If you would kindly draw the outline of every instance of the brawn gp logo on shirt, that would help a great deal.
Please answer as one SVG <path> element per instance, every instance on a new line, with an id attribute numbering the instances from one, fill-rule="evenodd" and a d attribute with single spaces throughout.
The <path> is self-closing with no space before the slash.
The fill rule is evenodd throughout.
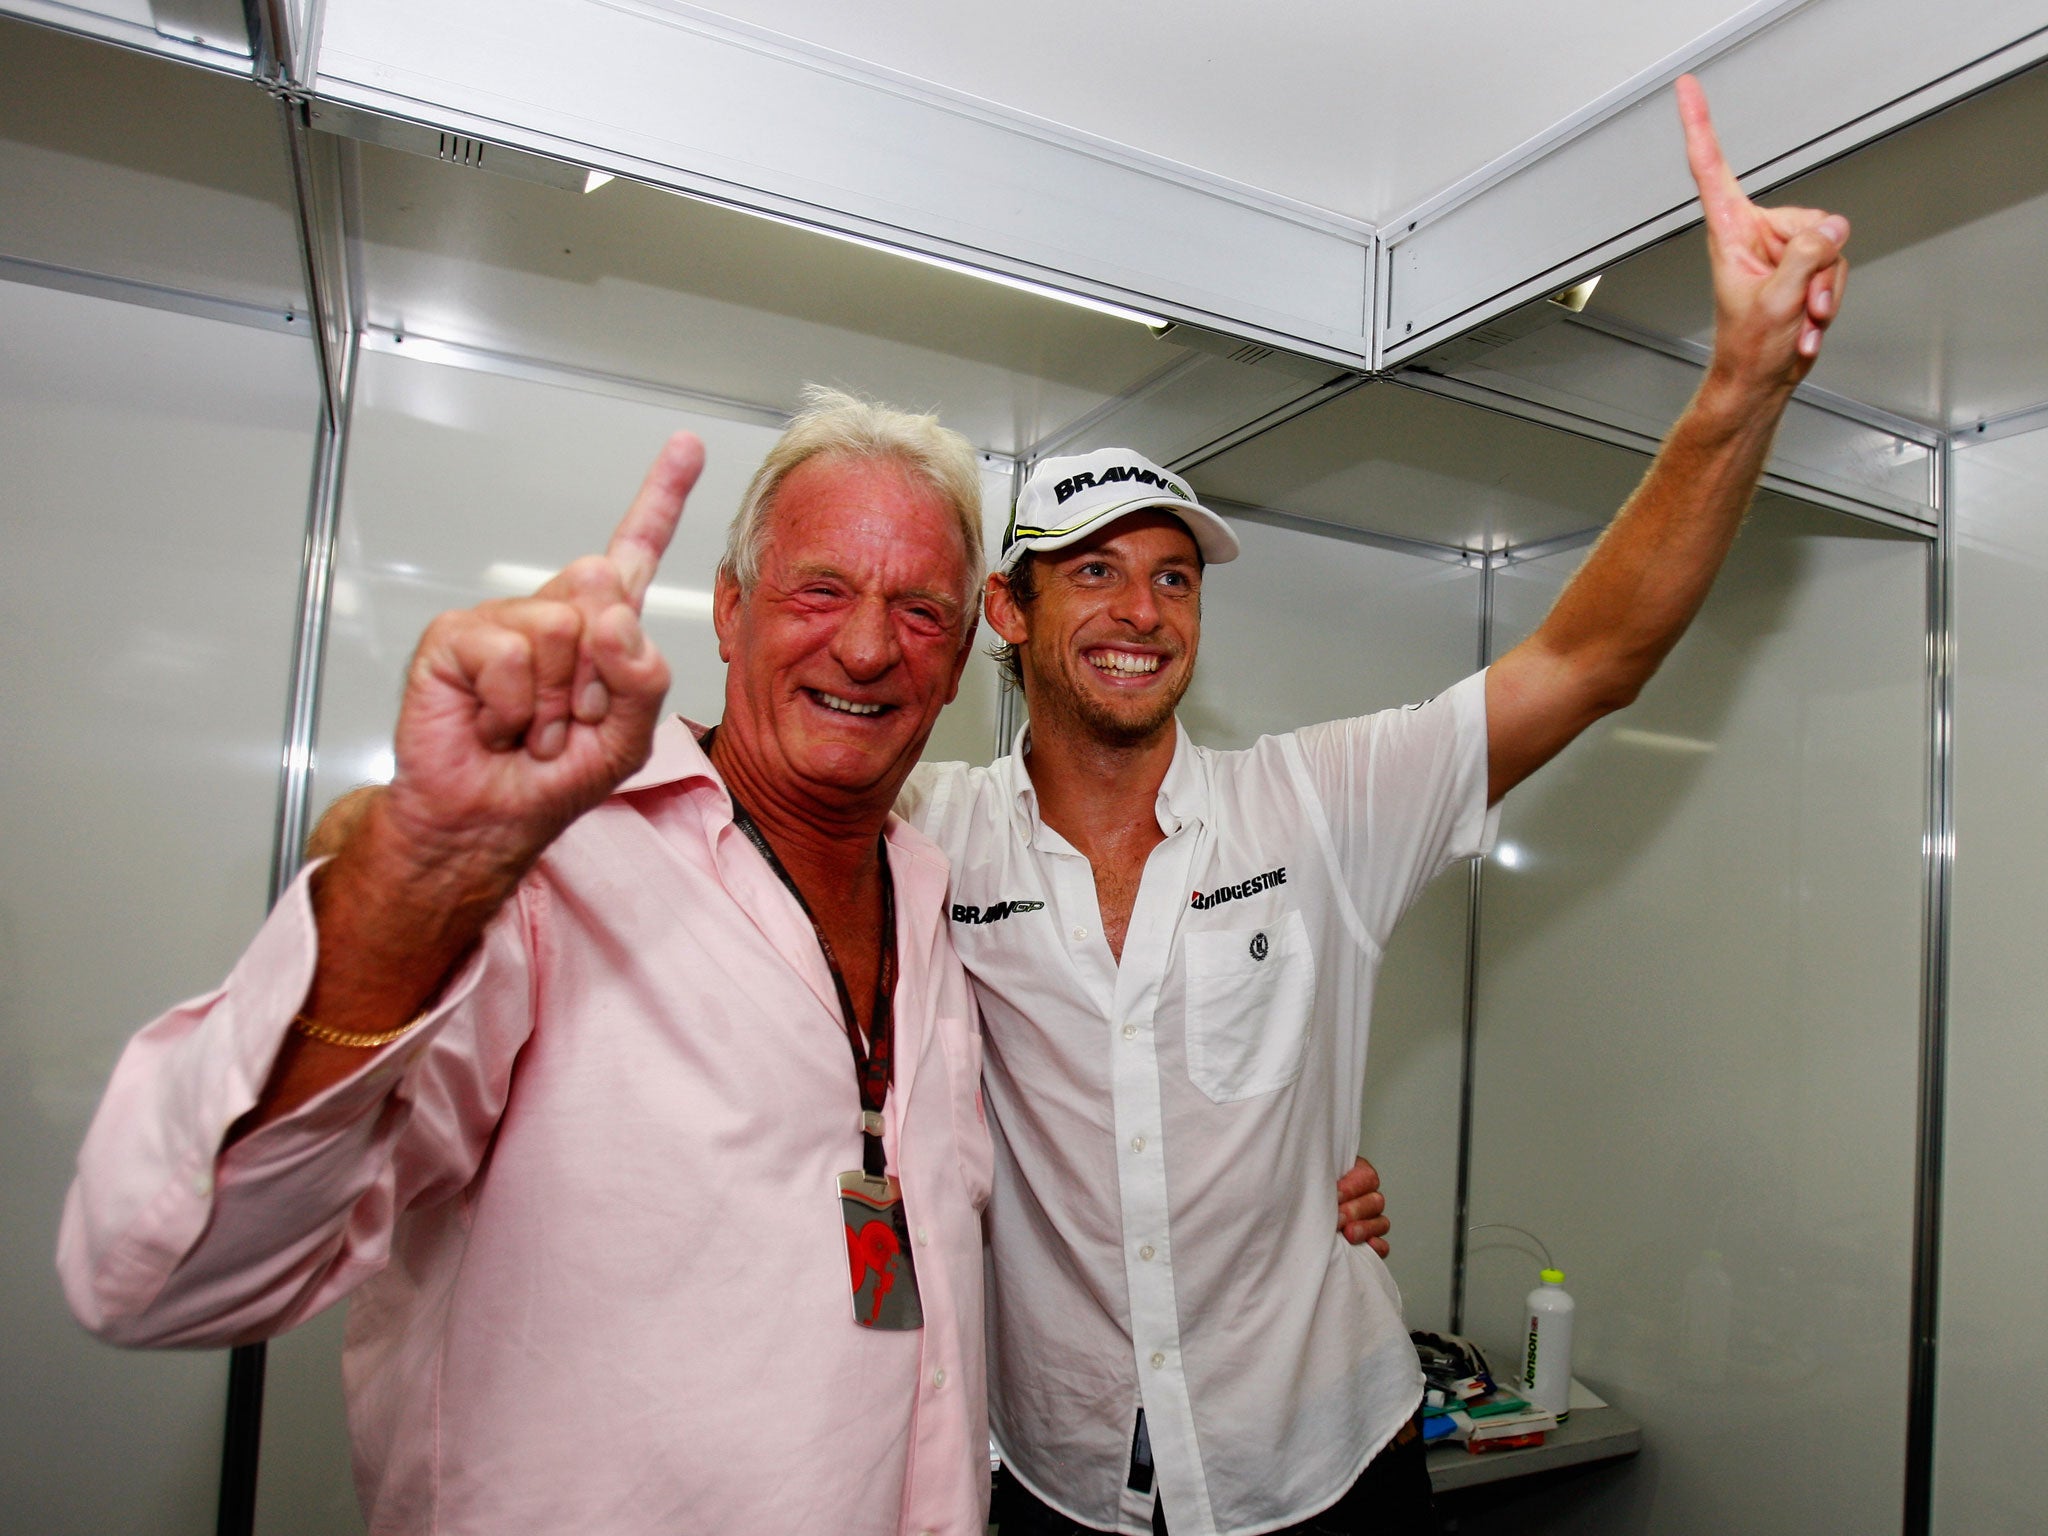
<path id="1" fill-rule="evenodd" d="M 998 901 L 985 909 L 976 905 L 954 904 L 951 909 L 952 920 L 959 923 L 984 924 L 999 921 L 1013 915 L 1041 910 L 1045 905 L 1044 901 L 1022 900 Z"/>
<path id="2" fill-rule="evenodd" d="M 1206 894 L 1198 891 L 1191 894 L 1190 909 L 1202 910 L 1250 896 L 1285 883 L 1287 878 L 1286 866 L 1282 866 L 1236 884 L 1220 887 Z"/>

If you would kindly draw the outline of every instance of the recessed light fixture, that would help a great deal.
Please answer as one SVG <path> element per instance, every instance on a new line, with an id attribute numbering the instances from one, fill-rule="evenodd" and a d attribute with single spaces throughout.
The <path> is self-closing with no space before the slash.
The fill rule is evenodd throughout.
<path id="1" fill-rule="evenodd" d="M 1550 296 L 1551 302 L 1574 314 L 1583 312 L 1601 279 L 1602 274 L 1596 274 Z"/>

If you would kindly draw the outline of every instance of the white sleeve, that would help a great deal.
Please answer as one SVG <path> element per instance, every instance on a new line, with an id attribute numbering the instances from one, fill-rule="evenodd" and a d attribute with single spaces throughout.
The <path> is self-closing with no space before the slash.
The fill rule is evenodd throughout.
<path id="1" fill-rule="evenodd" d="M 1293 735 L 1311 784 L 1323 808 L 1341 874 L 1372 940 L 1382 946 L 1407 907 L 1435 876 L 1455 863 L 1489 851 L 1497 831 L 1498 811 L 1487 807 L 1488 773 L 1484 674 L 1482 670 L 1422 704 L 1306 727 Z"/>
<path id="2" fill-rule="evenodd" d="M 935 841 L 943 841 L 934 829 L 944 818 L 956 785 L 969 771 L 970 765 L 963 762 L 920 762 L 912 770 L 901 789 L 893 807 L 894 813 L 904 821 Z"/>

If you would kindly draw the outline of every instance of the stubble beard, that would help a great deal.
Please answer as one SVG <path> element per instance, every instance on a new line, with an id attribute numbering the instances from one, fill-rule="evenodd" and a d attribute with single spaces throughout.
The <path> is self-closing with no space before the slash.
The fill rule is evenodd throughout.
<path id="1" fill-rule="evenodd" d="M 1192 680 L 1191 670 L 1167 693 L 1145 702 L 1142 708 L 1117 709 L 1060 674 L 1049 685 L 1044 678 L 1033 679 L 1026 691 L 1027 706 L 1036 698 L 1035 717 L 1062 717 L 1090 740 L 1107 748 L 1128 749 L 1144 746 L 1170 727 L 1180 702 Z"/>

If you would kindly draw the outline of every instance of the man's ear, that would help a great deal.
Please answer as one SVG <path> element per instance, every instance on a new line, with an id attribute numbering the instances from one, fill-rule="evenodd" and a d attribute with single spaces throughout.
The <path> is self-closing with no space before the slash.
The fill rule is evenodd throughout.
<path id="1" fill-rule="evenodd" d="M 987 578 L 984 607 L 990 627 L 1003 643 L 1017 645 L 1028 639 L 1028 622 L 1024 611 L 1011 594 L 1007 575 L 998 571 Z"/>
<path id="2" fill-rule="evenodd" d="M 741 596 L 738 583 L 728 570 L 721 566 L 716 575 L 714 589 L 713 621 L 721 660 L 730 664 L 733 658 L 733 640 L 736 633 Z"/>

